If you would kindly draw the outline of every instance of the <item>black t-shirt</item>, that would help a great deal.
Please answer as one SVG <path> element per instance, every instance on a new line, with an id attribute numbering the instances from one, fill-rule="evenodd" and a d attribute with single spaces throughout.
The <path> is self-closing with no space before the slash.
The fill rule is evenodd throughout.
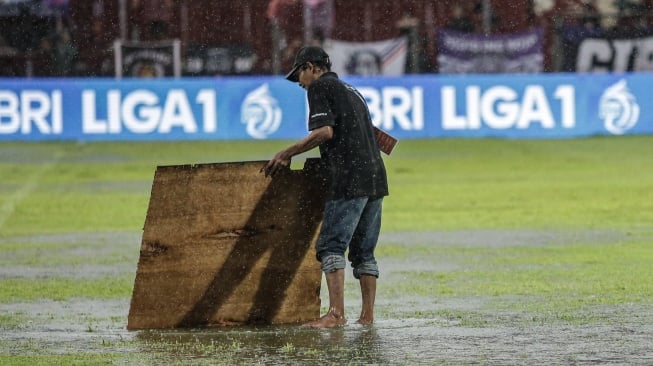
<path id="1" fill-rule="evenodd" d="M 308 125 L 309 131 L 326 126 L 333 126 L 333 138 L 320 145 L 320 153 L 329 170 L 331 181 L 330 199 L 347 199 L 366 196 L 376 198 L 388 195 L 388 189 L 386 172 L 374 131 L 368 108 L 363 97 L 356 89 L 340 80 L 335 72 L 327 72 L 309 86 L 307 95 L 310 113 Z"/>

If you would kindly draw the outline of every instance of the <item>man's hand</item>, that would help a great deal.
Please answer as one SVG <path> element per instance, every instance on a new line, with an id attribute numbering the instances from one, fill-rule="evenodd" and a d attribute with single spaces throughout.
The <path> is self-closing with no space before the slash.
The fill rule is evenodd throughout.
<path id="1" fill-rule="evenodd" d="M 292 159 L 288 155 L 286 149 L 278 153 L 269 161 L 261 168 L 260 172 L 264 172 L 265 176 L 266 177 L 270 176 L 274 176 L 279 170 L 284 169 L 289 167 Z"/>
<path id="2" fill-rule="evenodd" d="M 288 148 L 277 153 L 272 160 L 268 162 L 261 168 L 260 172 L 264 172 L 266 177 L 268 176 L 272 176 L 282 169 L 288 168 L 291 162 L 291 158 L 296 155 L 303 153 L 318 146 L 333 137 L 333 128 L 328 125 L 312 130 L 309 135 Z"/>

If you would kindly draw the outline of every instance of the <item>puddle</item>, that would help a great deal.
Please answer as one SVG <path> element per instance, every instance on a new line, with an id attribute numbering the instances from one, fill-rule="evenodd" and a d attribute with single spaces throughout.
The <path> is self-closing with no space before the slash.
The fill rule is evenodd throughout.
<path id="1" fill-rule="evenodd" d="M 542 246 L 550 244 L 599 243 L 607 243 L 616 242 L 627 237 L 623 232 L 614 230 L 577 230 L 557 231 L 523 230 L 496 230 L 485 229 L 483 230 L 462 230 L 418 232 L 382 233 L 379 240 L 381 242 L 412 244 L 428 244 L 463 247 L 496 247 L 519 246 Z"/>
<path id="2" fill-rule="evenodd" d="M 135 243 L 140 248 L 140 243 L 141 233 L 127 232 L 83 232 L 79 233 L 42 234 L 38 235 L 29 235 L 9 237 L 0 237 L 0 244 L 7 243 L 42 243 L 46 244 L 50 243 L 85 244 L 91 247 L 97 247 L 101 244 L 112 243 L 110 244 L 121 243 L 131 245 Z"/>
<path id="3" fill-rule="evenodd" d="M 512 306 L 496 311 L 487 305 L 490 299 L 478 298 L 427 299 L 416 297 L 377 298 L 377 322 L 371 326 L 348 325 L 338 329 L 324 330 L 305 329 L 298 326 L 279 326 L 127 331 L 126 327 L 130 299 L 104 300 L 74 299 L 63 301 L 40 300 L 32 302 L 0 303 L 0 355 L 114 354 L 110 362 L 125 364 L 204 364 L 219 365 L 248 364 L 321 365 L 342 364 L 365 365 L 501 364 L 559 365 L 580 364 L 614 364 L 653 365 L 653 312 L 649 304 L 625 304 L 589 310 L 599 312 L 598 321 L 588 325 L 540 324 Z M 0 269 L 0 278 L 32 278 L 69 276 L 83 278 L 135 272 L 140 238 L 140 233 L 74 233 L 66 234 L 0 238 L 0 243 L 18 243 L 41 244 L 49 250 L 58 243 L 75 244 L 74 253 L 79 256 L 95 256 L 111 243 L 112 251 L 130 250 L 132 259 L 114 264 L 65 266 L 8 265 Z M 475 246 L 546 245 L 550 243 L 599 241 L 606 242 L 620 240 L 623 234 L 610 231 L 555 233 L 520 231 L 481 230 L 473 231 L 414 233 L 384 233 L 380 242 L 389 242 Z M 353 321 L 360 306 L 356 284 L 347 271 L 346 316 Z M 392 265 L 385 267 L 388 275 L 396 271 L 425 271 L 427 260 L 415 267 L 409 258 L 404 260 L 393 258 Z M 445 312 L 474 314 L 475 324 L 463 324 L 454 317 L 447 317 Z M 455 270 L 455 264 L 438 264 L 437 272 Z M 323 291 L 322 304 L 328 301 Z"/>
<path id="4" fill-rule="evenodd" d="M 67 265 L 44 267 L 37 267 L 22 265 L 10 265 L 0 267 L 0 278 L 50 278 L 54 277 L 67 278 L 83 278 L 87 279 L 94 278 L 102 278 L 112 276 L 119 276 L 125 274 L 131 274 L 135 273 L 134 265 L 123 264 L 109 265 L 88 265 L 83 264 L 79 265 Z"/>
<path id="5" fill-rule="evenodd" d="M 64 303 L 43 302 L 34 304 L 21 304 L 15 308 L 2 306 L 3 313 L 20 309 L 21 316 L 35 320 L 17 330 L 5 329 L 0 336 L 1 352 L 6 354 L 45 353 L 75 353 L 118 352 L 164 363 L 171 363 L 192 360 L 209 364 L 304 364 L 308 363 L 381 365 L 418 364 L 533 364 L 562 365 L 592 363 L 609 364 L 650 364 L 653 358 L 649 351 L 653 348 L 651 317 L 643 324 L 625 323 L 616 325 L 566 326 L 513 326 L 463 327 L 447 324 L 441 319 L 420 319 L 414 318 L 380 319 L 372 326 L 348 325 L 339 329 L 323 330 L 306 329 L 296 326 L 240 327 L 228 328 L 130 331 L 124 329 L 126 301 L 79 301 Z"/>

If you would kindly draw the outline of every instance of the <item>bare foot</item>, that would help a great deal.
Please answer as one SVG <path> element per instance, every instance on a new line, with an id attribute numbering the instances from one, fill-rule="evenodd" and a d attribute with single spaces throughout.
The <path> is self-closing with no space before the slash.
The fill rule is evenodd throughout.
<path id="1" fill-rule="evenodd" d="M 303 327 L 316 328 L 332 328 L 344 325 L 348 322 L 347 321 L 344 316 L 339 316 L 335 314 L 331 309 L 327 314 L 316 320 L 310 322 L 303 325 Z"/>
<path id="2" fill-rule="evenodd" d="M 361 317 L 355 322 L 358 324 L 362 325 L 366 325 L 373 324 L 373 319 L 370 319 L 365 317 Z"/>
<path id="3" fill-rule="evenodd" d="M 373 324 L 374 320 L 374 318 L 373 311 L 371 311 L 363 309 L 360 314 L 359 318 L 356 322 L 357 324 L 366 325 Z"/>

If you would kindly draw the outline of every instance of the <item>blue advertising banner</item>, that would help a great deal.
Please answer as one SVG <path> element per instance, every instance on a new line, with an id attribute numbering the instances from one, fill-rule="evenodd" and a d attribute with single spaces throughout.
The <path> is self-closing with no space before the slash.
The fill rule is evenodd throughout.
<path id="1" fill-rule="evenodd" d="M 304 90 L 280 76 L 258 77 L 187 78 L 175 79 L 0 79 L 0 141 L 74 140 L 79 141 L 144 140 L 226 140 L 299 139 L 307 134 L 306 118 L 308 113 Z M 397 77 L 346 77 L 346 81 L 358 88 L 366 99 L 375 125 L 400 139 L 456 137 L 543 138 L 564 138 L 596 135 L 653 134 L 653 103 L 649 103 L 653 74 L 574 74 L 416 75 Z"/>

